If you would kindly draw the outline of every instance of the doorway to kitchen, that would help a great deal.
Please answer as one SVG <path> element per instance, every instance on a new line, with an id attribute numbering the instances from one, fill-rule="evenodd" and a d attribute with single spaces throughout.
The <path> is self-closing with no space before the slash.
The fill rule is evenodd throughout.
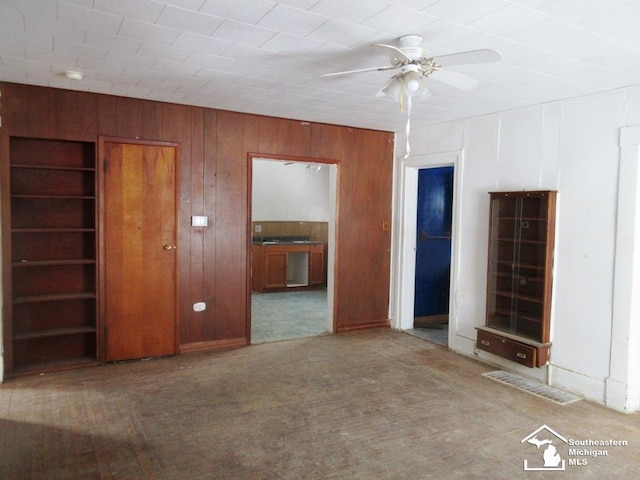
<path id="1" fill-rule="evenodd" d="M 255 155 L 250 160 L 251 176 L 250 200 L 251 216 L 251 280 L 249 324 L 252 344 L 315 336 L 334 332 L 333 307 L 337 173 L 337 164 L 324 160 L 301 157 L 273 157 Z"/>

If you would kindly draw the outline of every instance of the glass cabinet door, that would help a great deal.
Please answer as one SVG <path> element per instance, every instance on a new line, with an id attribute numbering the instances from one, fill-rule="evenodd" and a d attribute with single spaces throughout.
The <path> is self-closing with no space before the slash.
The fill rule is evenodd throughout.
<path id="1" fill-rule="evenodd" d="M 555 192 L 491 192 L 488 282 L 486 326 L 514 335 L 539 342 L 549 342 L 549 319 L 554 228 Z"/>

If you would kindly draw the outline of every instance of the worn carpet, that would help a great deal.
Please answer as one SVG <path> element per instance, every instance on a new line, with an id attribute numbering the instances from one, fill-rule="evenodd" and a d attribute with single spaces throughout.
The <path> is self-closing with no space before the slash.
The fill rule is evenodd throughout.
<path id="1" fill-rule="evenodd" d="M 4 480 L 137 479 L 149 480 L 342 479 L 508 479 L 632 479 L 640 472 L 640 416 L 620 414 L 583 401 L 563 406 L 499 383 L 481 375 L 492 369 L 428 341 L 387 329 L 381 329 L 255 345 L 239 349 L 183 355 L 177 357 L 112 365 L 12 379 L 0 386 L 0 478 Z M 629 441 L 628 446 L 607 447 L 608 457 L 583 456 L 586 465 L 568 465 L 565 472 L 523 472 L 523 459 L 541 463 L 543 449 L 522 441 L 535 432 L 539 445 L 549 438 L 540 426 L 547 425 L 567 439 L 612 439 Z M 569 460 L 566 446 L 554 440 L 562 459 Z"/>

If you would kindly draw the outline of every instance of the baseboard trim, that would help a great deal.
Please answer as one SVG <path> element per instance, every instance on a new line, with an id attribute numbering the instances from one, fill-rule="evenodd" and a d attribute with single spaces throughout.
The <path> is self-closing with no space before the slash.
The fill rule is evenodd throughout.
<path id="1" fill-rule="evenodd" d="M 180 353 L 191 353 L 208 351 L 222 349 L 242 347 L 247 345 L 247 340 L 243 337 L 239 338 L 236 338 L 220 340 L 190 343 L 180 345 Z"/>
<path id="2" fill-rule="evenodd" d="M 344 332 L 360 330 L 378 328 L 390 328 L 390 322 L 388 318 L 384 320 L 376 321 L 372 322 L 362 323 L 351 322 L 338 324 L 337 329 L 337 333 Z"/>

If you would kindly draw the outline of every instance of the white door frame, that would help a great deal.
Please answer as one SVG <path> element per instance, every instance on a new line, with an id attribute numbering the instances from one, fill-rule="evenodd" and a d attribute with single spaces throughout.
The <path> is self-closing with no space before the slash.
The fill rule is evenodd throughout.
<path id="1" fill-rule="evenodd" d="M 451 266 L 449 304 L 449 346 L 453 348 L 457 327 L 456 293 L 459 283 L 459 244 L 460 220 L 459 207 L 462 179 L 461 175 L 463 154 L 461 150 L 414 156 L 399 160 L 395 212 L 398 223 L 392 256 L 395 266 L 392 270 L 391 315 L 391 326 L 396 329 L 405 330 L 413 328 L 416 248 L 416 225 L 418 186 L 418 173 L 419 169 L 454 166 L 454 179 L 452 221 Z"/>

